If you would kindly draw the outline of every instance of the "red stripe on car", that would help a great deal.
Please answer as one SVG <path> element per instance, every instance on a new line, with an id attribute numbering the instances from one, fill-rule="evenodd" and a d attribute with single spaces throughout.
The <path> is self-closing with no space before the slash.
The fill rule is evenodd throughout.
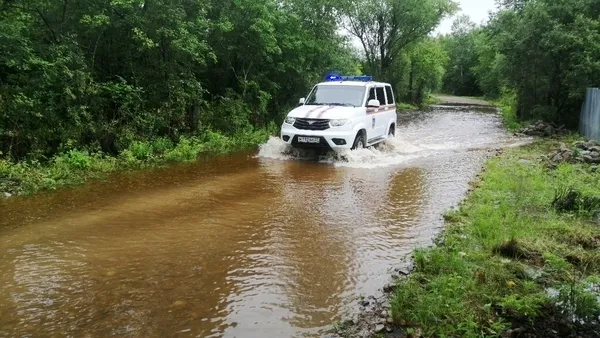
<path id="1" fill-rule="evenodd" d="M 306 113 L 305 118 L 309 118 L 309 115 L 313 112 L 322 108 L 323 107 L 319 106 L 310 110 Z"/>
<path id="2" fill-rule="evenodd" d="M 327 108 L 319 113 L 316 118 L 321 118 L 322 115 L 326 112 L 333 109 L 334 107 L 335 109 L 335 106 L 331 106 Z"/>

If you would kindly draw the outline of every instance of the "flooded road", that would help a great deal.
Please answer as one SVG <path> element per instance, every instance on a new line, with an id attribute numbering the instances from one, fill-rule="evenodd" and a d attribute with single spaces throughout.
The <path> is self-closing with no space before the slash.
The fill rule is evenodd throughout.
<path id="1" fill-rule="evenodd" d="M 58 336 L 89 337 L 121 336 L 144 337 L 285 337 L 317 336 L 337 319 L 356 310 L 357 297 L 381 294 L 381 287 L 389 281 L 391 268 L 401 267 L 413 248 L 429 244 L 442 225 L 441 214 L 461 200 L 490 150 L 513 142 L 503 131 L 497 115 L 446 108 L 401 120 L 397 138 L 379 148 L 354 151 L 341 160 L 311 160 L 285 153 L 282 144 L 273 138 L 258 151 L 227 156 L 141 173 L 121 173 L 105 181 L 31 197 L 0 200 L 0 337 L 35 337 Z"/>

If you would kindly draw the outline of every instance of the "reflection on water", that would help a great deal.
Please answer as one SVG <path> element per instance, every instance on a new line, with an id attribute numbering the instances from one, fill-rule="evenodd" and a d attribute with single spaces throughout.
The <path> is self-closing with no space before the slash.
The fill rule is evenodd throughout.
<path id="1" fill-rule="evenodd" d="M 347 153 L 344 160 L 301 160 L 294 154 L 282 154 L 282 145 L 273 139 L 256 155 L 246 153 L 141 173 L 113 175 L 108 181 L 33 197 L 0 200 L 0 272 L 0 337 L 27 336 L 124 336 L 271 337 L 316 335 L 342 315 L 355 310 L 357 296 L 377 294 L 389 278 L 389 269 L 399 266 L 414 246 L 426 245 L 441 225 L 440 214 L 460 200 L 485 157 L 486 149 L 506 139 L 494 115 L 440 111 L 399 128 L 400 137 L 377 149 Z"/>

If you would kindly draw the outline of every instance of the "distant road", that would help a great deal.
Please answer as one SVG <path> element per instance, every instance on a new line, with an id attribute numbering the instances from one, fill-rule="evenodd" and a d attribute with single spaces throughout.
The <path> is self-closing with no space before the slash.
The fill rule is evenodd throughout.
<path id="1" fill-rule="evenodd" d="M 439 104 L 446 105 L 472 105 L 487 106 L 491 106 L 491 104 L 485 100 L 469 97 L 463 97 L 447 95 L 432 95 L 439 100 Z"/>

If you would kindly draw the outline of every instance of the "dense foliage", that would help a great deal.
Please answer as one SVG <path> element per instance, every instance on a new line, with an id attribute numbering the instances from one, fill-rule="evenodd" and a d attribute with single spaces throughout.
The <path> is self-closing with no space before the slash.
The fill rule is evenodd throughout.
<path id="1" fill-rule="evenodd" d="M 91 147 L 115 154 L 134 141 L 166 136 L 175 142 L 183 135 L 211 129 L 228 134 L 263 128 L 279 117 L 281 111 L 329 69 L 352 71 L 356 63 L 342 38 L 336 33 L 338 9 L 327 1 L 271 0 L 169 1 L 129 0 L 97 1 L 15 1 L 1 1 L 0 28 L 0 108 L 1 112 L 0 131 L 2 152 L 15 158 L 48 156 L 70 147 Z"/>
<path id="2" fill-rule="evenodd" d="M 485 95 L 495 99 L 503 95 L 514 98 L 513 111 L 519 120 L 545 119 L 576 128 L 586 88 L 600 86 L 600 7 L 597 0 L 504 0 L 499 2 L 499 8 L 485 27 L 477 27 L 464 18 L 457 19 L 452 34 L 441 39 L 450 58 L 444 82 L 444 90 L 464 95 Z"/>
<path id="3" fill-rule="evenodd" d="M 475 25 L 468 16 L 458 16 L 452 27 L 452 35 L 449 37 L 444 37 L 440 38 L 449 59 L 443 83 L 443 89 L 447 92 L 456 95 L 464 95 L 473 96 L 481 94 L 477 81 L 474 69 L 478 62 L 478 56 L 475 35 L 473 32 Z"/>
<path id="4" fill-rule="evenodd" d="M 432 71 L 426 65 L 437 60 L 430 45 L 415 47 L 455 5 L 449 0 L 365 0 L 361 1 L 289 0 L 203 0 L 197 1 L 131 0 L 91 1 L 0 0 L 0 150 L 4 157 L 15 159 L 46 159 L 73 148 L 86 149 L 116 155 L 137 141 L 149 141 L 165 137 L 176 144 L 181 136 L 201 135 L 211 130 L 228 135 L 250 132 L 279 124 L 283 112 L 330 70 L 354 74 L 370 71 L 377 79 L 394 81 L 400 86 L 409 81 L 392 69 L 397 64 L 412 64 L 413 71 L 410 88 L 424 88 L 419 95 L 398 94 L 408 97 L 422 97 L 429 84 L 418 80 L 431 78 L 426 72 L 439 72 L 437 65 Z M 340 33 L 349 22 L 356 29 L 352 31 L 365 42 L 366 61 L 359 60 L 362 53 L 354 52 L 348 36 Z M 416 47 L 426 50 L 426 59 L 417 60 Z"/>

